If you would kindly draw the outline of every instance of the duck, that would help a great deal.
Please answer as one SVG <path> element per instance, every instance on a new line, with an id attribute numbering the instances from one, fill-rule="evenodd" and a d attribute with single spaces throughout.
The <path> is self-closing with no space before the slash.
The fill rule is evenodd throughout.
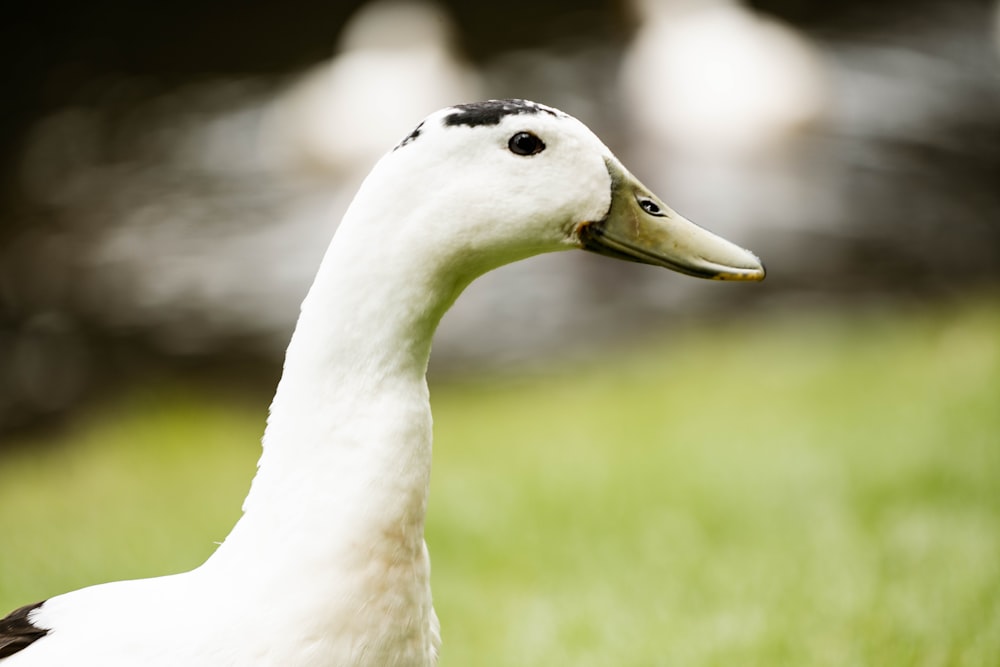
<path id="1" fill-rule="evenodd" d="M 619 79 L 626 110 L 643 132 L 671 145 L 672 152 L 732 160 L 780 149 L 804 130 L 821 125 L 830 101 L 826 70 L 819 50 L 803 33 L 736 0 L 631 0 L 628 4 L 641 21 L 640 28 L 624 54 Z"/>
<path id="2" fill-rule="evenodd" d="M 178 667 L 435 666 L 441 645 L 439 622 L 432 605 L 429 553 L 423 536 L 432 460 L 431 413 L 426 373 L 434 331 L 444 313 L 474 279 L 497 267 L 541 253 L 579 249 L 714 280 L 760 281 L 766 272 L 756 255 L 683 218 L 643 185 L 582 122 L 554 107 L 511 98 L 456 105 L 432 113 L 376 163 L 344 215 L 302 304 L 264 431 L 258 468 L 235 527 L 204 563 L 190 572 L 96 585 L 19 608 L 0 620 L 1 667 Z"/>
<path id="3" fill-rule="evenodd" d="M 261 116 L 259 139 L 263 154 L 271 156 L 282 168 L 329 183 L 336 178 L 355 187 L 385 150 L 385 137 L 403 136 L 414 120 L 453 100 L 478 97 L 479 77 L 457 48 L 454 21 L 442 7 L 426 0 L 377 0 L 363 4 L 348 20 L 338 40 L 336 55 L 303 73 L 267 105 Z M 351 133 L 337 131 L 343 127 L 352 127 Z"/>

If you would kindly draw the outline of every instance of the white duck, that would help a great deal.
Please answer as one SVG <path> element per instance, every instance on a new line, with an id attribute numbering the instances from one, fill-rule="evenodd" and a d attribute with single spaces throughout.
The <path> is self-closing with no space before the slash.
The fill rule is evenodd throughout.
<path id="1" fill-rule="evenodd" d="M 204 565 L 184 574 L 93 586 L 20 609 L 0 621 L 2 667 L 70 666 L 135 667 L 390 665 L 434 665 L 439 651 L 439 626 L 431 602 L 428 555 L 423 536 L 431 461 L 431 416 L 425 375 L 433 332 L 444 312 L 474 278 L 501 265 L 543 252 L 580 248 L 712 279 L 761 280 L 765 271 L 756 256 L 679 217 L 636 180 L 585 125 L 556 109 L 516 99 L 450 107 L 431 115 L 374 167 L 348 210 L 304 302 L 268 419 L 258 472 L 234 530 Z"/>
<path id="2" fill-rule="evenodd" d="M 827 103 L 826 78 L 821 56 L 809 40 L 795 29 L 744 6 L 739 0 L 630 0 L 643 24 L 624 57 L 621 74 L 622 93 L 641 130 L 688 154 L 738 157 L 780 146 L 800 130 L 821 120 Z"/>
<path id="3" fill-rule="evenodd" d="M 427 0 L 380 0 L 365 3 L 345 25 L 336 57 L 309 70 L 269 105 L 262 118 L 260 138 L 262 153 L 287 160 L 286 166 L 304 175 L 348 180 L 353 189 L 386 148 L 386 137 L 396 137 L 406 132 L 414 120 L 456 99 L 475 98 L 480 85 L 475 71 L 463 61 L 455 45 L 455 29 L 446 11 Z"/>

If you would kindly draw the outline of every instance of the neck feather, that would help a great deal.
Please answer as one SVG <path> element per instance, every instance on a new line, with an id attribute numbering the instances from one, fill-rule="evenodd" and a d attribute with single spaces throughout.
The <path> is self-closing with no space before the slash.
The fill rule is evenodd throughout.
<path id="1" fill-rule="evenodd" d="M 306 300 L 287 352 L 282 376 L 270 412 L 258 472 L 244 506 L 244 515 L 212 560 L 267 559 L 278 568 L 344 569 L 349 562 L 359 566 L 374 556 L 401 559 L 420 556 L 431 463 L 431 417 L 425 376 L 432 336 L 440 319 L 467 281 L 444 278 L 435 263 L 403 242 L 378 233 L 379 223 L 352 212 L 366 207 L 352 206 L 333 240 Z"/>

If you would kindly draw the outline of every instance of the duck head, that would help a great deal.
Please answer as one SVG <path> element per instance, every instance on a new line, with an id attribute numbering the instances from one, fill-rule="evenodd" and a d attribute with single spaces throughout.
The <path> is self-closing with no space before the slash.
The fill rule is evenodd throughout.
<path id="1" fill-rule="evenodd" d="M 611 152 L 581 121 L 553 108 L 523 100 L 492 100 L 442 109 L 424 120 L 373 171 L 385 175 L 375 182 L 406 183 L 407 193 L 397 193 L 396 203 L 405 200 L 425 209 L 423 213 L 403 209 L 392 217 L 399 223 L 394 232 L 417 244 L 430 242 L 451 267 L 470 264 L 470 273 L 479 274 L 506 263 L 542 252 L 578 248 L 625 260 L 660 266 L 701 278 L 724 280 L 763 280 L 765 272 L 760 260 L 752 253 L 692 223 L 672 210 L 628 171 Z M 390 207 L 391 192 L 371 192 L 368 197 L 380 197 Z"/>

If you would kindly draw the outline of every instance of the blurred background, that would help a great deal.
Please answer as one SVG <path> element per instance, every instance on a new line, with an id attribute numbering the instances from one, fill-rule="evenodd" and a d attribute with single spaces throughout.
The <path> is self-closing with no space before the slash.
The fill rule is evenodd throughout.
<path id="1" fill-rule="evenodd" d="M 513 0 L 499 4 L 380 2 L 25 4 L 3 23 L 5 90 L 0 131 L 0 430 L 31 425 L 66 410 L 139 364 L 201 364 L 222 358 L 263 369 L 261 381 L 272 384 L 300 302 L 341 213 L 376 159 L 432 110 L 464 100 L 522 96 L 563 108 L 589 124 L 640 178 L 688 217 L 755 250 L 771 268 L 767 283 L 753 289 L 721 289 L 575 253 L 519 264 L 480 280 L 445 321 L 435 346 L 435 369 L 537 361 L 584 337 L 583 344 L 704 314 L 756 309 L 764 302 L 854 304 L 883 300 L 934 301 L 996 285 L 1000 269 L 1000 40 L 996 5 L 980 0 L 821 4 L 804 0 L 654 0 L 575 2 Z"/>
<path id="2" fill-rule="evenodd" d="M 139 484 L 170 512 L 173 485 L 197 485 L 190 470 L 201 465 L 223 511 L 204 530 L 221 538 L 235 517 L 298 307 L 341 214 L 370 167 L 429 112 L 476 98 L 526 97 L 558 107 L 588 123 L 635 174 L 682 214 L 761 255 L 769 270 L 763 285 L 710 284 L 578 252 L 540 257 L 496 271 L 474 284 L 442 322 L 431 363 L 438 411 L 462 423 L 461 405 L 484 421 L 461 436 L 480 458 L 463 467 L 443 432 L 438 523 L 429 527 L 451 569 L 474 579 L 458 555 L 483 516 L 452 517 L 446 499 L 467 504 L 479 485 L 447 487 L 510 461 L 492 461 L 479 434 L 512 422 L 528 432 L 550 422 L 551 414 L 489 411 L 490 400 L 514 410 L 506 390 L 587 403 L 566 393 L 581 363 L 596 394 L 606 395 L 627 376 L 648 390 L 643 414 L 659 415 L 651 431 L 608 426 L 607 438 L 626 432 L 650 446 L 731 424 L 700 443 L 724 459 L 735 456 L 756 481 L 741 497 L 701 453 L 686 461 L 703 496 L 676 499 L 694 514 L 657 516 L 679 540 L 733 557 L 715 564 L 719 573 L 748 566 L 728 550 L 787 554 L 795 521 L 773 529 L 774 543 L 726 542 L 781 506 L 789 485 L 817 489 L 816 513 L 841 511 L 853 538 L 832 531 L 802 559 L 816 568 L 792 593 L 830 582 L 822 554 L 857 548 L 856 574 L 875 589 L 896 528 L 903 546 L 959 545 L 921 561 L 899 588 L 927 594 L 885 598 L 893 620 L 922 605 L 955 619 L 975 619 L 982 632 L 929 639 L 927 664 L 996 664 L 1000 649 L 1000 301 L 1000 5 L 990 0 L 754 0 L 508 0 L 502 3 L 380 1 L 18 3 L 0 25 L 4 101 L 0 107 L 0 472 L 9 503 L 0 532 L 44 552 L 74 547 L 72 526 L 101 526 L 107 508 L 79 517 L 70 510 L 114 487 L 108 507 L 121 505 L 120 481 L 177 460 L 176 478 Z M 38 554 L 0 565 L 0 601 L 13 606 L 59 585 L 148 573 L 190 528 L 187 515 L 150 533 L 143 508 L 121 530 L 146 525 L 145 538 L 120 539 L 127 558 L 79 565 L 79 580 Z M 737 611 L 679 597 L 635 608 L 706 620 L 697 644 L 672 637 L 680 664 L 713 663 L 712 645 L 763 655 L 746 633 L 803 600 Z M 887 645 L 924 636 L 938 616 L 897 625 L 861 595 L 833 602 L 837 638 L 878 628 L 853 650 L 825 635 L 805 651 L 813 664 L 864 664 Z M 567 630 L 554 620 L 565 615 L 530 600 L 510 613 L 568 644 L 594 635 L 586 620 Z M 878 490 L 908 479 L 906 503 L 929 507 L 928 525 L 886 510 Z M 735 392 L 743 373 L 756 381 L 757 399 L 711 387 L 697 397 L 679 390 L 712 376 Z M 215 456 L 182 443 L 238 433 L 244 442 Z M 533 632 L 515 623 L 519 658 L 560 661 L 525 639 Z M 968 572 L 967 588 L 921 589 L 937 572 Z M 617 356 L 664 371 L 658 379 L 612 370 Z M 777 455 L 786 467 L 765 470 L 738 443 Z M 210 545 L 199 533 L 199 545 L 168 563 L 197 563 Z M 728 497 L 736 519 L 712 525 L 717 500 Z M 549 450 L 569 455 L 590 484 L 575 444 Z M 539 491 L 523 508 L 529 517 L 550 498 Z M 678 411 L 687 411 L 676 432 L 657 431 Z M 687 573 L 706 586 L 705 571 L 693 556 Z M 729 599 L 735 586 L 719 574 L 719 600 Z M 63 517 L 56 533 L 38 532 L 54 515 Z M 573 521 L 557 512 L 545 534 Z M 596 356 L 612 367 L 602 376 L 590 366 Z M 472 385 L 484 407 L 465 406 Z M 655 563 L 659 542 L 640 541 Z M 656 490 L 680 483 L 672 477 L 650 484 Z M 600 405 L 626 422 L 635 414 Z M 61 506 L 45 490 L 66 491 Z M 594 567 L 615 569 L 607 553 Z M 219 481 L 239 461 L 229 486 Z M 467 628 L 467 641 L 489 641 Z M 204 495 L 190 512 L 204 515 Z"/>

